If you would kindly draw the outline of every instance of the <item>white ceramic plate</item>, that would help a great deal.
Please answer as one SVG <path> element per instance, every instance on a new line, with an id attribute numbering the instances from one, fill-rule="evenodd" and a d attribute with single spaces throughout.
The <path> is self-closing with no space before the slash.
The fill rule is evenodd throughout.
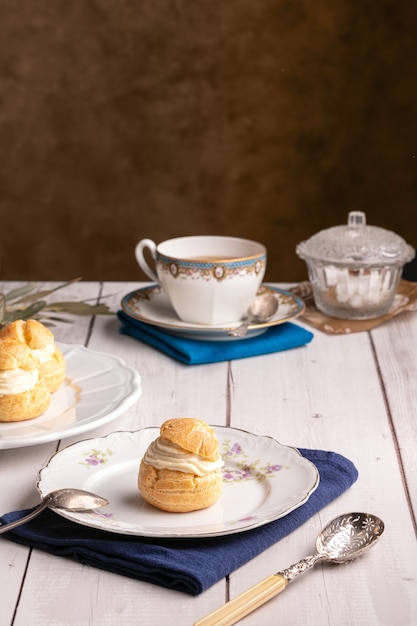
<path id="1" fill-rule="evenodd" d="M 141 381 L 139 373 L 125 364 L 121 359 L 109 354 L 93 351 L 81 346 L 57 343 L 65 356 L 67 367 L 65 380 L 60 389 L 51 396 L 51 404 L 46 412 L 35 419 L 12 423 L 0 423 L 0 449 L 16 448 L 53 441 L 85 432 L 111 421 L 127 410 L 141 396 Z"/>
<path id="2" fill-rule="evenodd" d="M 233 534 L 260 526 L 287 514 L 304 503 L 318 486 L 319 476 L 317 468 L 294 448 L 282 445 L 271 437 L 259 436 L 237 429 L 215 426 L 225 464 L 223 476 L 223 492 L 219 501 L 207 509 L 188 513 L 169 513 L 158 510 L 144 501 L 137 488 L 137 478 L 140 461 L 150 442 L 159 437 L 159 428 L 152 427 L 132 432 L 115 432 L 101 438 L 89 439 L 70 446 L 55 454 L 40 472 L 37 487 L 42 497 L 56 489 L 71 487 L 92 491 L 108 499 L 110 504 L 99 510 L 79 513 L 55 511 L 61 515 L 83 525 L 122 534 L 152 537 L 203 537 Z"/>
<path id="3" fill-rule="evenodd" d="M 276 314 L 268 322 L 251 324 L 247 334 L 242 337 L 232 337 L 228 335 L 228 331 L 240 325 L 241 320 L 226 325 L 201 325 L 181 321 L 173 309 L 167 296 L 160 286 L 154 285 L 136 290 L 124 296 L 121 302 L 122 311 L 134 319 L 162 328 L 164 331 L 184 337 L 195 339 L 212 340 L 240 340 L 256 336 L 264 332 L 270 327 L 292 320 L 302 314 L 305 308 L 303 300 L 294 294 L 278 288 L 262 285 L 258 293 L 269 291 L 276 293 L 279 304 Z"/>

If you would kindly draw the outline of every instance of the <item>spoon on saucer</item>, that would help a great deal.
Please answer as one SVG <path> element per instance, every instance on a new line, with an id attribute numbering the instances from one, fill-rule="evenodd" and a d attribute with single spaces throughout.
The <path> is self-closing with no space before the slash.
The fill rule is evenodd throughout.
<path id="1" fill-rule="evenodd" d="M 306 557 L 290 567 L 267 577 L 218 609 L 194 624 L 194 626 L 231 626 L 286 588 L 287 584 L 292 581 L 300 574 L 311 568 L 320 561 L 326 561 L 334 563 L 341 563 L 352 560 L 361 555 L 373 545 L 381 535 L 384 530 L 384 524 L 382 520 L 374 515 L 363 513 L 350 513 L 337 517 L 326 526 L 317 537 L 316 544 L 317 554 Z"/>
<path id="2" fill-rule="evenodd" d="M 262 323 L 268 321 L 276 312 L 278 308 L 278 299 L 273 293 L 265 293 L 256 297 L 249 307 L 247 314 L 247 316 L 241 325 L 227 332 L 229 336 L 238 337 L 242 337 L 248 332 L 249 326 L 253 323 Z"/>
<path id="3" fill-rule="evenodd" d="M 42 500 L 40 504 L 29 514 L 19 519 L 4 525 L 0 525 L 0 534 L 4 533 L 31 520 L 37 516 L 48 507 L 70 511 L 85 511 L 103 507 L 110 503 L 106 499 L 102 497 L 84 490 L 69 488 L 49 492 Z"/>

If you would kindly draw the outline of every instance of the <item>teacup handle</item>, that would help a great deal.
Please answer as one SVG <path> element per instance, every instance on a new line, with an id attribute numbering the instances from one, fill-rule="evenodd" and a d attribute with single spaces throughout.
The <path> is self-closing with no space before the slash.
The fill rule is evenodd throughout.
<path id="1" fill-rule="evenodd" d="M 135 254 L 136 260 L 138 264 L 144 273 L 153 281 L 160 283 L 156 274 L 149 266 L 144 256 L 144 250 L 148 248 L 155 263 L 156 261 L 156 249 L 157 247 L 154 241 L 150 239 L 142 239 L 137 243 L 135 250 Z"/>

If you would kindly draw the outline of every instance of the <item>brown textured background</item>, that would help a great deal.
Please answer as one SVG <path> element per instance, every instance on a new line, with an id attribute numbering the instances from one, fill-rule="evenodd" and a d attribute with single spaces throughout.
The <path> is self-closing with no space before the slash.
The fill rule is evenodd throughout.
<path id="1" fill-rule="evenodd" d="M 0 279 L 66 279 L 81 275 L 84 279 L 131 280 L 144 279 L 133 257 L 134 244 L 144 236 L 159 240 L 186 234 L 230 234 L 262 240 L 269 249 L 267 280 L 297 280 L 306 278 L 305 264 L 295 256 L 295 244 L 322 228 L 345 222 L 349 209 L 366 210 L 368 221 L 396 231 L 417 247 L 417 60 L 416 49 L 417 3 L 394 0 L 314 0 L 192 0 L 118 0 L 19 0 L 0 0 Z"/>

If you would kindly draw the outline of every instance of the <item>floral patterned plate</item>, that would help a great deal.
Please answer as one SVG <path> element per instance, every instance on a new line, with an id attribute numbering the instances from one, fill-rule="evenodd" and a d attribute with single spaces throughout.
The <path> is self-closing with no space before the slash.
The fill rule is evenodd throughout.
<path id="1" fill-rule="evenodd" d="M 317 468 L 294 448 L 282 445 L 271 437 L 255 435 L 239 429 L 215 426 L 225 464 L 223 472 L 223 492 L 219 501 L 207 509 L 188 513 L 167 513 L 154 508 L 143 500 L 137 488 L 137 477 L 140 461 L 150 442 L 159 437 L 159 428 L 152 427 L 132 432 L 122 431 L 114 432 L 104 437 L 85 440 L 69 446 L 52 456 L 47 465 L 40 470 L 37 487 L 42 497 L 54 489 L 70 487 L 92 491 L 108 499 L 109 505 L 96 511 L 77 513 L 56 510 L 62 516 L 84 525 L 121 534 L 151 537 L 203 537 L 229 535 L 257 527 L 284 516 L 305 502 L 319 485 L 319 476 Z"/>
<path id="2" fill-rule="evenodd" d="M 59 390 L 52 395 L 49 409 L 37 418 L 18 422 L 0 423 L 0 449 L 17 448 L 54 441 L 88 431 L 114 420 L 131 406 L 141 396 L 141 377 L 137 371 L 127 366 L 122 359 L 110 354 L 93 351 L 82 346 L 57 343 L 65 357 L 67 366 L 65 381 Z"/>
<path id="3" fill-rule="evenodd" d="M 245 339 L 260 335 L 270 327 L 292 320 L 300 316 L 305 311 L 305 305 L 302 299 L 296 295 L 278 288 L 262 284 L 257 294 L 272 292 L 276 295 L 279 305 L 277 311 L 272 318 L 265 322 L 251 324 L 246 335 L 239 337 L 232 337 L 228 334 L 231 329 L 235 328 L 241 324 L 241 320 L 225 325 L 206 325 L 184 322 L 178 318 L 167 296 L 160 286 L 154 285 L 142 288 L 128 294 L 120 301 L 123 312 L 132 318 L 151 325 L 156 326 L 168 333 L 187 338 L 214 341 L 233 341 Z"/>

